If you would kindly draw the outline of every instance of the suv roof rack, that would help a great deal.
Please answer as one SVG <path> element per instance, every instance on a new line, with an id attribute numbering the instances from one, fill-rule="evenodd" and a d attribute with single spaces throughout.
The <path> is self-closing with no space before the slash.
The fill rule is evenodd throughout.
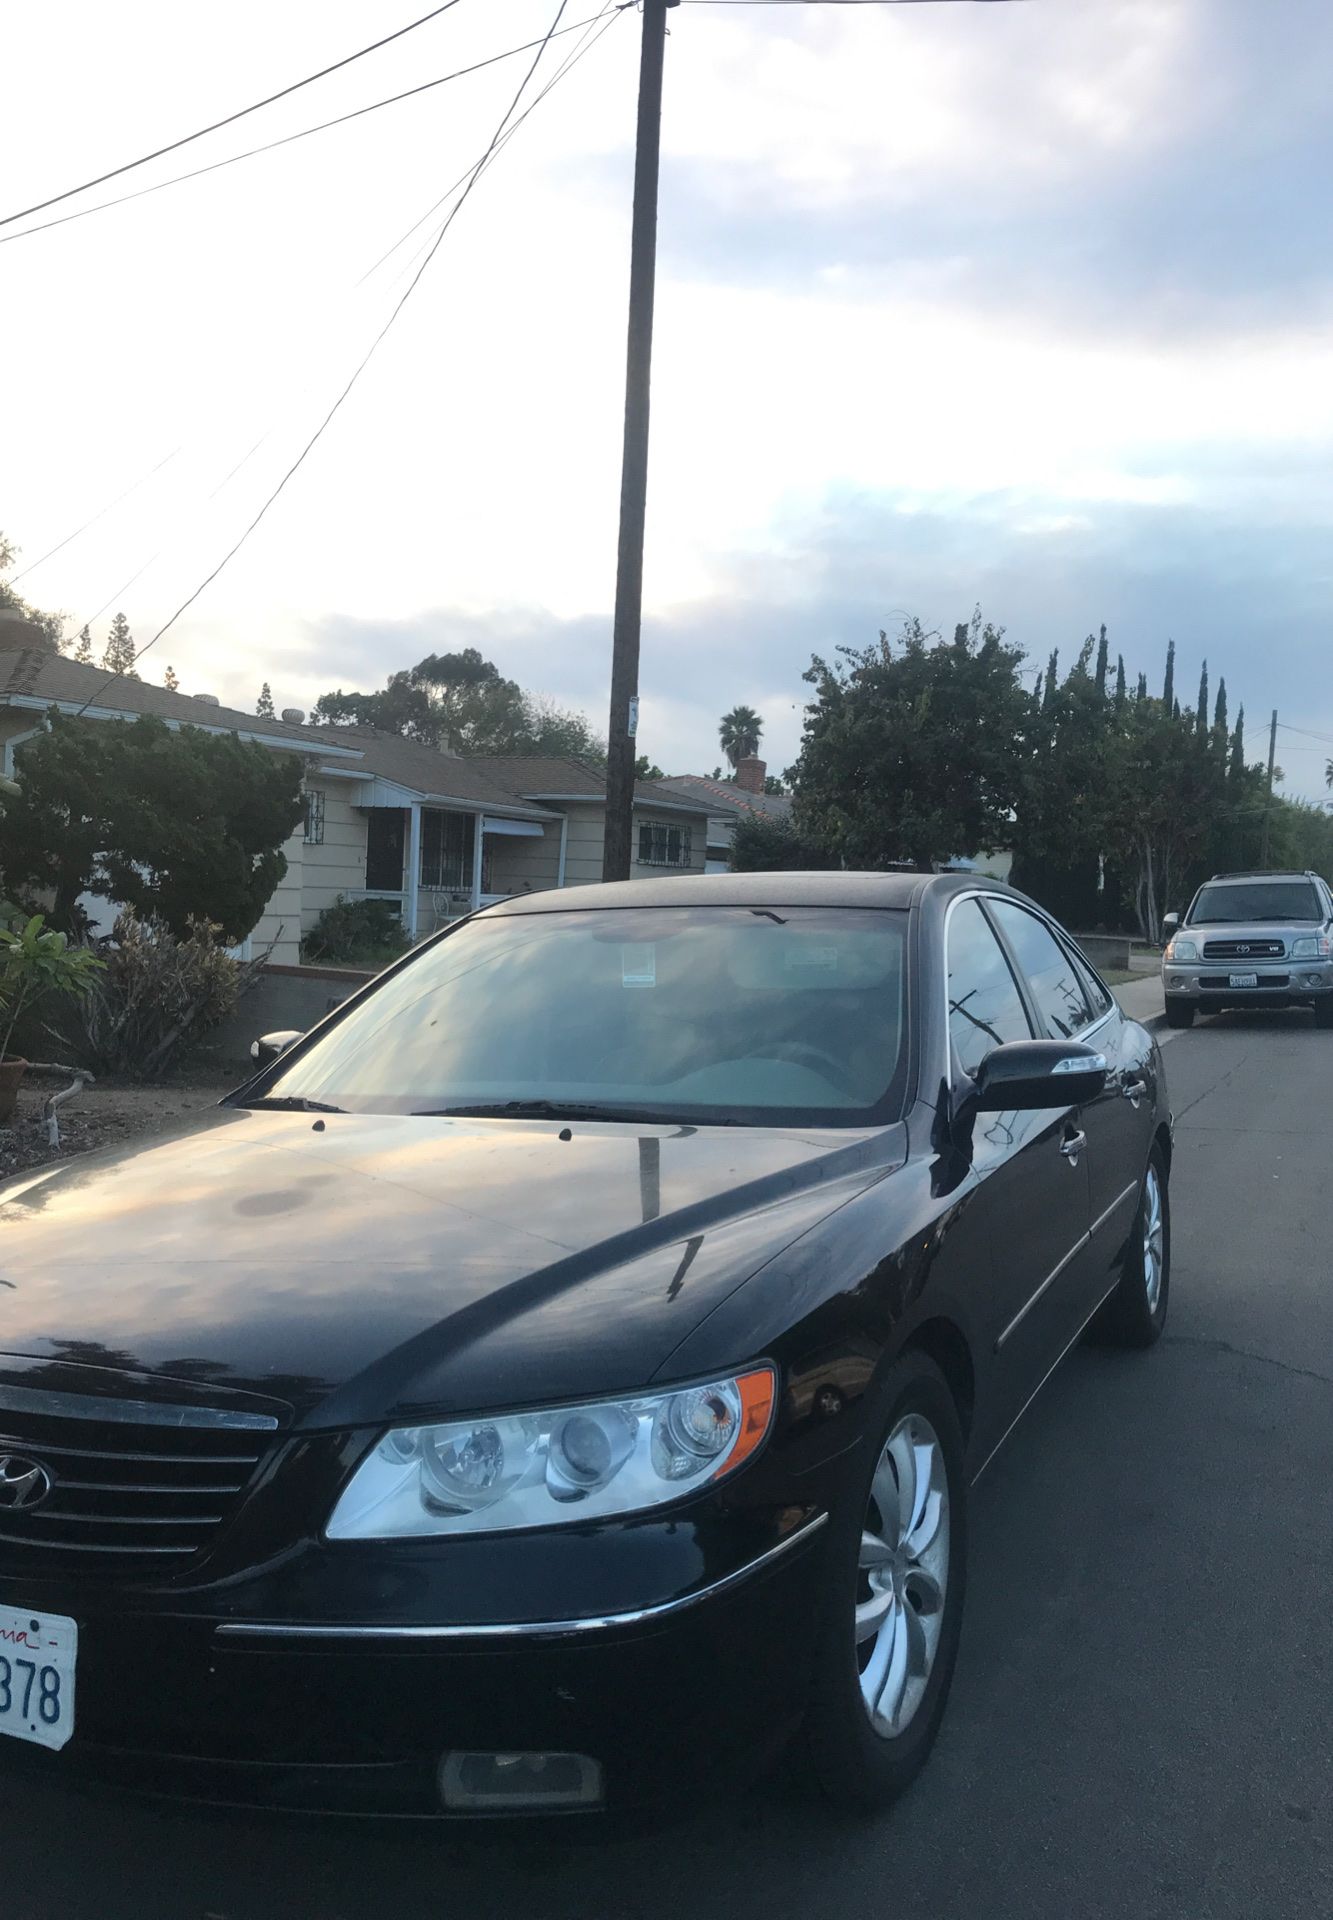
<path id="1" fill-rule="evenodd" d="M 1314 870 L 1274 869 L 1251 869 L 1217 873 L 1209 877 L 1210 881 L 1227 880 L 1291 878 L 1316 879 L 1320 877 Z"/>

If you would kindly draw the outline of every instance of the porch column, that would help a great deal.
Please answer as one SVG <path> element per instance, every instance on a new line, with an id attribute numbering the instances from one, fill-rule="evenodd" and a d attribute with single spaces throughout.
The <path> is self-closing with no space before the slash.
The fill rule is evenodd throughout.
<path id="1" fill-rule="evenodd" d="M 484 815 L 478 812 L 474 817 L 474 847 L 471 889 L 471 911 L 476 912 L 480 905 L 483 850 Z"/>
<path id="2" fill-rule="evenodd" d="M 560 823 L 559 849 L 558 858 L 557 889 L 565 887 L 568 822 L 568 813 L 562 813 Z"/>
<path id="3" fill-rule="evenodd" d="M 418 935 L 418 903 L 421 865 L 421 804 L 415 801 L 410 807 L 409 832 L 406 864 L 404 925 L 410 942 L 415 945 Z"/>

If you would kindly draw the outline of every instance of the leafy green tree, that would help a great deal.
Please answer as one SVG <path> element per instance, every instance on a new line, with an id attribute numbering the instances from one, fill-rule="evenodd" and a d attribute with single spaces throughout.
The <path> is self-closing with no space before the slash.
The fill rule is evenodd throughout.
<path id="1" fill-rule="evenodd" d="M 801 750 L 793 770 L 795 832 L 849 866 L 875 868 L 906 861 L 925 868 L 956 855 L 1007 843 L 1022 781 L 1021 757 L 1031 718 L 1031 703 L 1018 678 L 1021 650 L 1005 643 L 1002 630 L 982 623 L 979 613 L 941 645 L 914 620 L 892 646 L 883 633 L 877 646 L 859 650 L 844 647 L 833 664 L 816 656 L 805 676 L 816 696 L 806 710 Z"/>
<path id="2" fill-rule="evenodd" d="M 1224 761 L 1228 751 L 1229 739 L 1227 719 L 1227 698 L 1225 677 L 1220 677 L 1215 704 L 1212 731 L 1213 749 Z"/>
<path id="3" fill-rule="evenodd" d="M 43 732 L 16 749 L 19 794 L 0 815 L 0 890 L 27 904 L 44 894 L 55 898 L 49 917 L 63 930 L 77 927 L 79 895 L 92 891 L 161 921 L 184 939 L 193 919 L 218 924 L 229 942 L 239 942 L 252 930 L 287 868 L 281 845 L 303 815 L 302 766 L 296 755 L 276 754 L 230 734 L 214 735 L 187 726 L 175 731 L 152 715 L 115 725 L 65 717 L 53 711 Z"/>
<path id="4" fill-rule="evenodd" d="M 762 718 L 750 706 L 738 705 L 722 716 L 719 725 L 719 740 L 725 756 L 732 768 L 736 769 L 742 759 L 757 755 L 764 724 Z"/>
<path id="5" fill-rule="evenodd" d="M 1166 712 L 1172 713 L 1176 706 L 1174 690 L 1175 644 L 1173 639 L 1168 641 L 1162 705 Z"/>
<path id="6" fill-rule="evenodd" d="M 123 612 L 118 612 L 113 620 L 100 665 L 105 672 L 128 677 L 139 677 L 134 673 L 136 650 L 126 617 Z"/>
<path id="7" fill-rule="evenodd" d="M 650 761 L 648 755 L 639 755 L 636 761 L 635 768 L 635 779 L 639 781 L 660 780 L 665 777 L 660 767 Z"/>
<path id="8" fill-rule="evenodd" d="M 256 717 L 276 719 L 276 711 L 269 683 L 265 681 L 262 685 L 256 704 L 255 711 Z"/>
<path id="9" fill-rule="evenodd" d="M 1098 694 L 1104 698 L 1107 684 L 1109 653 L 1107 629 L 1104 623 L 1100 629 L 1096 659 L 1095 681 Z"/>
<path id="10" fill-rule="evenodd" d="M 165 670 L 163 684 L 166 689 L 173 692 L 179 692 L 179 680 L 172 665 L 168 664 Z"/>
<path id="11" fill-rule="evenodd" d="M 730 856 L 731 871 L 783 871 L 824 870 L 836 867 L 841 863 L 822 843 L 805 838 L 792 822 L 748 813 L 739 819 L 735 829 Z"/>
<path id="12" fill-rule="evenodd" d="M 465 754 L 571 755 L 604 764 L 606 748 L 583 715 L 525 692 L 473 647 L 456 652 L 428 655 L 413 667 L 393 673 L 380 693 L 332 691 L 320 696 L 311 714 L 312 723 L 366 727 L 403 736 L 440 750 Z"/>
<path id="13" fill-rule="evenodd" d="M 1209 727 L 1209 688 L 1206 658 L 1202 665 L 1199 693 L 1195 711 L 1197 732 L 1201 740 L 1207 738 Z"/>
<path id="14" fill-rule="evenodd" d="M 1117 711 L 1123 710 L 1127 700 L 1126 683 L 1126 676 L 1123 655 L 1118 655 L 1114 698 Z"/>
<path id="15" fill-rule="evenodd" d="M 80 631 L 74 651 L 73 658 L 78 664 L 93 665 L 94 661 L 92 639 L 88 625 L 86 623 Z"/>

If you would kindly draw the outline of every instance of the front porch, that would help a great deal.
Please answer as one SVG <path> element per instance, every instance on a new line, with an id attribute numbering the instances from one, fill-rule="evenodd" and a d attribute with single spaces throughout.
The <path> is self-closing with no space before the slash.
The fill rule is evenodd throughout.
<path id="1" fill-rule="evenodd" d="M 372 806 L 366 810 L 365 886 L 345 889 L 348 899 L 378 899 L 392 903 L 409 939 L 414 943 L 478 908 L 523 893 L 563 884 L 567 824 L 562 815 L 559 821 L 510 817 L 414 802 L 406 806 Z"/>

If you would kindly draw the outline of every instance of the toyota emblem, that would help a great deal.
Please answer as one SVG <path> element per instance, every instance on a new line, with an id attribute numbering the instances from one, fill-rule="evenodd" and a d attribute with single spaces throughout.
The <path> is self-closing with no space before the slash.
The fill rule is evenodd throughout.
<path id="1" fill-rule="evenodd" d="M 47 1471 L 40 1463 L 20 1455 L 0 1454 L 0 1510 L 11 1511 L 32 1509 L 41 1504 L 52 1491 L 52 1480 Z"/>
<path id="2" fill-rule="evenodd" d="M 1236 950 L 1239 955 L 1248 955 L 1252 948 L 1247 944 L 1239 944 Z"/>

